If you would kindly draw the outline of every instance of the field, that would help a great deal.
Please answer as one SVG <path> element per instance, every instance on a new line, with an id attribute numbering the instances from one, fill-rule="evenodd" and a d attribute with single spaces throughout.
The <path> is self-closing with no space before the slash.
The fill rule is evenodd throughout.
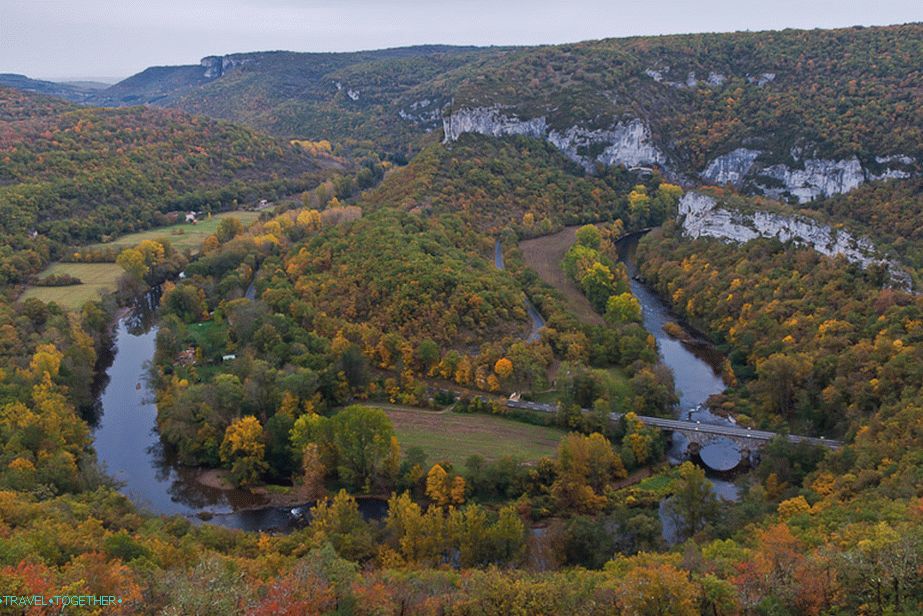
<path id="1" fill-rule="evenodd" d="M 90 245 L 90 249 L 111 246 L 122 247 L 130 247 L 146 239 L 152 240 L 167 239 L 179 250 L 196 250 L 208 235 L 214 233 L 220 220 L 227 217 L 237 217 L 245 227 L 257 220 L 260 212 L 248 211 L 236 211 L 217 214 L 194 225 L 186 223 L 181 223 L 122 236 L 111 242 Z"/>
<path id="2" fill-rule="evenodd" d="M 40 274 L 41 278 L 55 274 L 68 274 L 81 280 L 83 284 L 60 287 L 29 287 L 23 294 L 21 299 L 36 298 L 44 302 L 54 302 L 65 308 L 77 310 L 86 302 L 97 298 L 101 295 L 115 290 L 117 281 L 122 272 L 121 268 L 113 263 L 53 263 Z"/>
<path id="3" fill-rule="evenodd" d="M 78 310 L 85 302 L 96 299 L 101 295 L 115 290 L 117 281 L 122 272 L 121 268 L 113 263 L 53 263 L 39 274 L 39 279 L 54 274 L 68 274 L 80 279 L 83 284 L 63 287 L 39 287 L 29 286 L 20 299 L 36 298 L 45 302 L 54 302 L 66 309 Z M 236 217 L 246 226 L 258 219 L 260 213 L 249 211 L 237 211 L 218 214 L 195 225 L 183 223 L 125 235 L 111 242 L 89 245 L 93 248 L 112 246 L 123 248 L 131 247 L 146 239 L 156 240 L 166 238 L 179 250 L 196 250 L 208 235 L 214 233 L 220 220 L 227 217 Z"/>
<path id="4" fill-rule="evenodd" d="M 393 422 L 398 440 L 404 452 L 411 447 L 419 447 L 425 451 L 430 464 L 440 461 L 449 461 L 459 470 L 469 456 L 476 454 L 489 461 L 508 456 L 530 461 L 553 455 L 559 441 L 565 432 L 559 429 L 528 424 L 496 416 L 477 414 L 462 414 L 389 407 L 383 409 Z"/>
<path id="5" fill-rule="evenodd" d="M 558 290 L 565 298 L 571 311 L 583 322 L 594 325 L 604 325 L 603 317 L 594 310 L 584 294 L 562 269 L 561 264 L 565 254 L 575 241 L 577 226 L 572 226 L 554 234 L 523 241 L 520 245 L 525 263 L 530 268 L 536 272 L 543 281 Z"/>

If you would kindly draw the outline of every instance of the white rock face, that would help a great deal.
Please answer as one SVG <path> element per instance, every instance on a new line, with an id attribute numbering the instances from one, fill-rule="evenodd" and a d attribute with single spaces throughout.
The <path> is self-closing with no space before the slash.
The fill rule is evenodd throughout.
<path id="1" fill-rule="evenodd" d="M 864 167 L 857 157 L 841 160 L 809 158 L 803 161 L 803 169 L 781 164 L 760 168 L 756 161 L 761 151 L 744 148 L 739 148 L 711 160 L 700 176 L 706 182 L 718 185 L 731 184 L 739 188 L 749 178 L 761 193 L 776 199 L 783 199 L 790 195 L 795 197 L 800 204 L 819 198 L 849 192 L 867 181 L 886 179 L 904 179 L 913 175 L 914 159 L 905 155 L 880 156 L 875 159 L 878 166 L 876 171 Z M 802 153 L 800 148 L 794 147 L 789 151 L 793 159 L 800 160 Z M 776 181 L 768 181 L 764 178 L 770 178 Z"/>
<path id="2" fill-rule="evenodd" d="M 782 164 L 774 165 L 761 170 L 760 175 L 770 177 L 784 184 L 782 188 L 775 186 L 761 186 L 762 192 L 768 196 L 781 199 L 786 191 L 796 197 L 800 204 L 822 197 L 848 192 L 859 186 L 866 180 L 864 171 L 858 158 L 854 157 L 844 160 L 808 159 L 803 162 L 805 169 L 794 169 Z"/>
<path id="3" fill-rule="evenodd" d="M 738 148 L 730 152 L 713 159 L 702 173 L 701 177 L 710 183 L 718 185 L 731 184 L 739 187 L 750 170 L 761 151 L 744 148 Z"/>
<path id="4" fill-rule="evenodd" d="M 201 59 L 200 64 L 205 69 L 203 76 L 207 79 L 214 79 L 220 77 L 235 67 L 249 63 L 254 59 L 240 56 L 224 55 L 226 56 L 208 56 Z"/>
<path id="5" fill-rule="evenodd" d="M 445 133 L 444 143 L 457 140 L 462 133 L 475 133 L 497 137 L 507 135 L 524 135 L 539 138 L 544 138 L 547 132 L 547 124 L 544 117 L 535 118 L 530 120 L 522 120 L 516 117 L 504 115 L 499 107 L 462 108 L 449 116 L 443 118 Z"/>
<path id="6" fill-rule="evenodd" d="M 758 87 L 761 87 L 775 80 L 777 74 L 770 72 L 765 72 L 755 76 L 748 76 L 747 78 L 748 82 L 754 84 Z"/>
<path id="7" fill-rule="evenodd" d="M 864 268 L 874 264 L 884 265 L 888 268 L 893 285 L 907 290 L 911 289 L 911 279 L 897 262 L 880 257 L 873 243 L 865 238 L 857 238 L 848 232 L 831 228 L 806 218 L 759 211 L 751 214 L 720 207 L 714 198 L 698 192 L 687 192 L 680 201 L 677 221 L 681 222 L 683 233 L 690 238 L 710 237 L 732 242 L 743 243 L 759 237 L 776 238 L 783 242 L 791 241 L 809 247 L 826 256 L 840 255 Z"/>
<path id="8" fill-rule="evenodd" d="M 457 140 L 463 133 L 475 133 L 497 137 L 507 135 L 523 135 L 547 140 L 558 148 L 571 159 L 591 169 L 596 161 L 609 165 L 620 164 L 628 167 L 649 164 L 665 164 L 667 160 L 665 155 L 653 144 L 649 128 L 639 119 L 616 123 L 610 130 L 592 130 L 577 126 L 572 126 L 562 131 L 550 130 L 544 117 L 523 120 L 514 116 L 504 114 L 499 107 L 481 108 L 465 108 L 443 118 L 446 143 Z M 601 153 L 594 157 L 589 154 L 589 150 L 603 147 Z"/>

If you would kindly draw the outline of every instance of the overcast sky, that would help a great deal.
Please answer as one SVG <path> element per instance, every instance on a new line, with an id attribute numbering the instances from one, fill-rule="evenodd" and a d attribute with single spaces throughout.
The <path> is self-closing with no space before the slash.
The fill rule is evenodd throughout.
<path id="1" fill-rule="evenodd" d="M 567 0 L 221 0 L 0 0 L 0 72 L 14 72 L 45 79 L 82 78 L 123 78 L 152 65 L 193 64 L 206 55 L 258 50 L 343 51 L 432 43 L 487 45 L 557 43 L 627 35 L 891 24 L 923 20 L 923 0 Z"/>

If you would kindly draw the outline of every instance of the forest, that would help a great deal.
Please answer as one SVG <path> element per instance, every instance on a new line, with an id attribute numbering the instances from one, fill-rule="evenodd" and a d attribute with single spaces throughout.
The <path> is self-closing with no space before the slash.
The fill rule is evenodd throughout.
<path id="1" fill-rule="evenodd" d="M 0 232 L 0 277 L 5 283 L 21 283 L 70 247 L 169 223 L 169 212 L 219 211 L 295 194 L 312 189 L 345 165 L 333 157 L 317 158 L 300 149 L 241 127 L 171 111 L 140 108 L 87 109 L 38 95 L 0 87 Z"/>
<path id="2" fill-rule="evenodd" d="M 579 165 L 542 139 L 467 134 L 443 144 L 440 115 L 467 105 L 498 103 L 525 117 L 544 114 L 555 127 L 581 121 L 597 127 L 642 111 L 672 156 L 690 170 L 729 148 L 757 143 L 779 161 L 806 143 L 820 156 L 920 155 L 920 24 L 876 28 L 638 37 L 543 47 L 462 48 L 434 46 L 345 54 L 235 53 L 218 78 L 204 78 L 198 66 L 151 69 L 92 96 L 94 105 L 161 100 L 159 106 L 90 107 L 0 86 L 0 585 L 8 595 L 118 595 L 118 606 L 71 610 L 78 614 L 345 614 L 910 615 L 923 609 L 923 296 L 890 286 L 881 271 L 773 238 L 733 243 L 684 236 L 676 205 L 694 182 L 681 172 Z M 249 500 L 233 513 L 276 510 L 296 521 L 246 530 L 222 524 L 224 513 L 201 507 L 195 515 L 160 515 L 101 465 L 97 435 L 121 333 L 152 336 L 153 356 L 128 384 L 155 404 L 156 453 L 209 489 Z M 657 340 L 710 353 L 726 388 L 703 403 L 714 418 L 780 434 L 726 475 L 717 475 L 694 451 L 677 457 L 671 437 L 638 417 L 680 418 L 680 391 Z M 921 277 L 921 179 L 895 177 L 802 205 L 797 213 L 867 236 Z M 63 262 L 114 264 L 120 273 L 116 290 L 73 310 L 20 295 L 46 265 Z M 201 246 L 181 246 L 155 235 L 130 240 L 129 232 L 161 229 L 191 209 L 205 214 L 255 209 L 246 221 L 225 213 L 203 228 Z M 728 186 L 711 189 L 747 211 L 794 212 L 793 205 L 738 194 Z M 569 238 L 549 267 L 559 278 L 541 272 L 527 243 L 551 236 Z M 650 290 L 672 310 L 662 332 L 650 328 L 639 288 Z M 500 426 L 529 427 L 514 434 L 546 441 L 504 448 Z M 789 433 L 837 439 L 844 446 L 826 448 L 788 440 Z M 490 447 L 474 450 L 475 424 L 497 429 Z M 2 605 L 1 613 L 52 614 L 58 609 Z M 54 274 L 43 283 L 69 289 L 76 281 Z M 453 440 L 453 456 L 438 452 L 436 437 Z M 412 434 L 400 415 L 426 418 Z M 450 418 L 458 433 L 436 434 Z"/>

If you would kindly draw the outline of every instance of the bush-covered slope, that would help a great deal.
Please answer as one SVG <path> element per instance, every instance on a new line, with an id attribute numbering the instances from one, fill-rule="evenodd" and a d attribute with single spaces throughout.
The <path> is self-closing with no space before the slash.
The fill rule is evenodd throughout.
<path id="1" fill-rule="evenodd" d="M 97 100 L 106 104 L 148 102 L 239 121 L 286 136 L 336 140 L 374 140 L 377 147 L 394 152 L 416 148 L 427 130 L 439 127 L 442 116 L 469 107 L 501 107 L 505 113 L 524 119 L 544 117 L 551 129 L 607 129 L 621 119 L 640 118 L 650 130 L 652 140 L 679 172 L 700 173 L 711 159 L 739 147 L 763 150 L 763 163 L 793 162 L 792 147 L 802 148 L 798 157 L 843 159 L 854 155 L 874 166 L 874 157 L 900 154 L 921 158 L 921 70 L 923 63 L 923 24 L 885 27 L 640 37 L 541 47 L 507 48 L 420 47 L 347 54 L 307 54 L 277 52 L 205 58 L 200 66 L 152 68 L 104 91 Z"/>
<path id="2" fill-rule="evenodd" d="M 124 233 L 164 223 L 163 213 L 171 210 L 231 208 L 235 200 L 240 204 L 312 187 L 339 162 L 315 159 L 302 150 L 242 127 L 174 111 L 141 108 L 105 109 L 79 107 L 54 99 L 0 87 L 0 232 L 5 250 L 16 249 L 35 253 L 27 261 L 46 260 L 57 245 L 97 241 L 103 236 Z M 5 279 L 29 273 L 20 263 L 4 267 Z"/>

